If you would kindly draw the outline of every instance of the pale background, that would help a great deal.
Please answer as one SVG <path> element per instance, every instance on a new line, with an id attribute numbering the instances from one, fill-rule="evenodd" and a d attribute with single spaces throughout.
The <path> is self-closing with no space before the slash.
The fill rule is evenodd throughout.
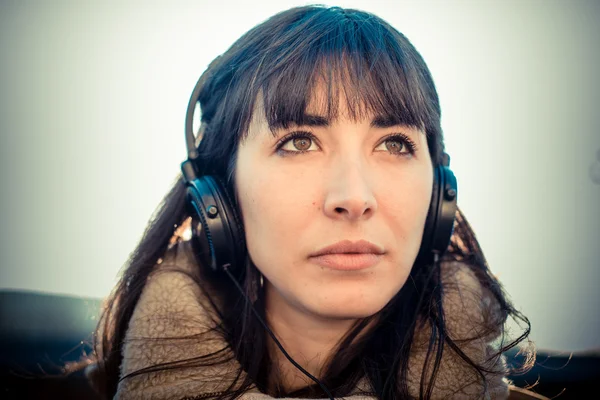
<path id="1" fill-rule="evenodd" d="M 197 78 L 210 62 L 244 32 L 276 12 L 304 2 L 294 1 L 252 2 L 212 1 L 0 1 L 0 180 L 1 195 L 0 287 L 104 298 L 116 282 L 118 272 L 139 239 L 149 217 L 169 187 L 185 156 L 183 125 L 187 102 Z M 493 272 L 499 276 L 517 307 L 530 317 L 533 327 L 531 338 L 543 349 L 574 351 L 600 348 L 600 296 L 597 289 L 600 282 L 600 186 L 593 184 L 588 173 L 600 144 L 600 80 L 597 75 L 600 62 L 600 1 L 365 1 L 327 3 L 373 11 L 405 34 L 423 55 L 434 76 L 441 99 L 446 142 L 459 183 L 459 203 L 476 230 Z"/>

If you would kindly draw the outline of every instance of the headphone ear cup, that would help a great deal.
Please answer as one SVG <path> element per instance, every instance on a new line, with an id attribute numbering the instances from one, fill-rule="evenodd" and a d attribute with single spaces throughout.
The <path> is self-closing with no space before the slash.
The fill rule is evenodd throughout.
<path id="1" fill-rule="evenodd" d="M 229 265 L 230 271 L 240 271 L 245 259 L 245 239 L 243 227 L 236 211 L 236 205 L 231 199 L 224 184 L 219 179 L 212 176 L 203 176 L 188 182 L 187 196 L 189 211 L 192 216 L 193 228 L 192 243 L 200 263 L 209 266 L 211 270 L 218 271 L 225 265 Z"/>
<path id="2" fill-rule="evenodd" d="M 227 185 L 219 178 L 215 176 L 215 181 L 217 189 L 217 195 L 221 197 L 222 203 L 226 205 L 227 214 L 229 218 L 228 223 L 231 234 L 236 245 L 235 244 L 237 256 L 235 257 L 241 260 L 245 257 L 246 249 L 245 233 L 242 219 L 241 218 L 238 213 L 239 208 L 237 203 L 227 188 Z"/>
<path id="3" fill-rule="evenodd" d="M 440 166 L 440 175 L 443 176 L 443 185 L 439 185 L 439 207 L 437 217 L 437 223 L 432 242 L 432 251 L 441 255 L 447 250 L 454 230 L 454 225 L 457 208 L 457 181 L 454 174 L 449 167 Z"/>
<path id="4" fill-rule="evenodd" d="M 436 167 L 433 172 L 433 179 L 432 194 L 428 212 L 426 218 L 422 240 L 417 259 L 425 259 L 427 262 L 431 256 L 431 246 L 435 229 L 435 225 L 437 221 L 439 190 L 440 177 L 439 176 L 439 168 Z"/>
<path id="5" fill-rule="evenodd" d="M 457 211 L 457 181 L 452 171 L 447 167 L 440 165 L 434 169 L 434 178 L 431 201 L 426 221 L 420 250 L 417 258 L 423 259 L 427 261 L 431 260 L 434 254 L 442 255 L 448 247 L 453 231 L 456 209 Z"/>
<path id="6" fill-rule="evenodd" d="M 187 201 L 188 211 L 192 219 L 192 236 L 191 240 L 195 255 L 200 265 L 209 267 L 213 271 L 217 269 L 216 262 L 215 246 L 213 242 L 210 229 L 208 228 L 207 219 L 203 209 L 201 198 L 194 186 L 188 184 L 186 197 Z"/>

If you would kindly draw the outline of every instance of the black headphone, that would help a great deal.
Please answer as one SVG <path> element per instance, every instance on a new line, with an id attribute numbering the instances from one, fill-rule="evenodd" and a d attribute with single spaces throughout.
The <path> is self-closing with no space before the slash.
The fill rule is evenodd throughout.
<path id="1" fill-rule="evenodd" d="M 247 253 L 243 224 L 237 212 L 237 206 L 223 181 L 216 176 L 206 175 L 201 176 L 199 165 L 200 161 L 196 147 L 193 129 L 193 118 L 201 86 L 199 81 L 196 85 L 189 102 L 186 116 L 185 129 L 188 159 L 181 164 L 181 168 L 187 189 L 187 204 L 192 220 L 192 244 L 199 260 L 205 265 L 209 265 L 213 271 L 218 271 L 227 265 L 230 271 L 241 275 Z M 449 168 L 449 155 L 444 153 L 443 164 L 435 167 L 432 196 L 421 245 L 417 259 L 429 261 L 442 255 L 448 247 L 452 236 L 457 205 L 457 182 L 453 172 Z"/>

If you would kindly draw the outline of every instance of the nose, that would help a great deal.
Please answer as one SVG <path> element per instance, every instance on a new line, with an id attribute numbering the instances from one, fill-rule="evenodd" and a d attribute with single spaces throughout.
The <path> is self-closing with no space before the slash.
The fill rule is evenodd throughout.
<path id="1" fill-rule="evenodd" d="M 355 160 L 350 160 L 339 164 L 332 174 L 327 179 L 328 183 L 324 207 L 324 211 L 327 216 L 333 219 L 343 219 L 352 221 L 369 218 L 377 209 L 377 203 L 371 186 L 372 182 L 369 178 L 359 162 Z"/>

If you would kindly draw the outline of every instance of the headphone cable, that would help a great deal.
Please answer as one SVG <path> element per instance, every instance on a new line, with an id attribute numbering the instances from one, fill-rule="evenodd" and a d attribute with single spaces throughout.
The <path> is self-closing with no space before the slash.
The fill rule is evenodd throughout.
<path id="1" fill-rule="evenodd" d="M 271 337 L 287 359 L 299 370 L 308 377 L 320 386 L 321 388 L 329 398 L 331 400 L 335 400 L 334 398 L 324 384 L 318 379 L 308 372 L 294 360 L 290 357 L 281 344 L 256 310 L 253 304 L 251 304 L 250 300 L 240 285 L 235 278 L 231 273 L 229 269 L 230 264 L 225 264 L 223 267 L 224 270 L 238 289 L 243 296 L 250 307 L 252 311 L 255 316 Z"/>

